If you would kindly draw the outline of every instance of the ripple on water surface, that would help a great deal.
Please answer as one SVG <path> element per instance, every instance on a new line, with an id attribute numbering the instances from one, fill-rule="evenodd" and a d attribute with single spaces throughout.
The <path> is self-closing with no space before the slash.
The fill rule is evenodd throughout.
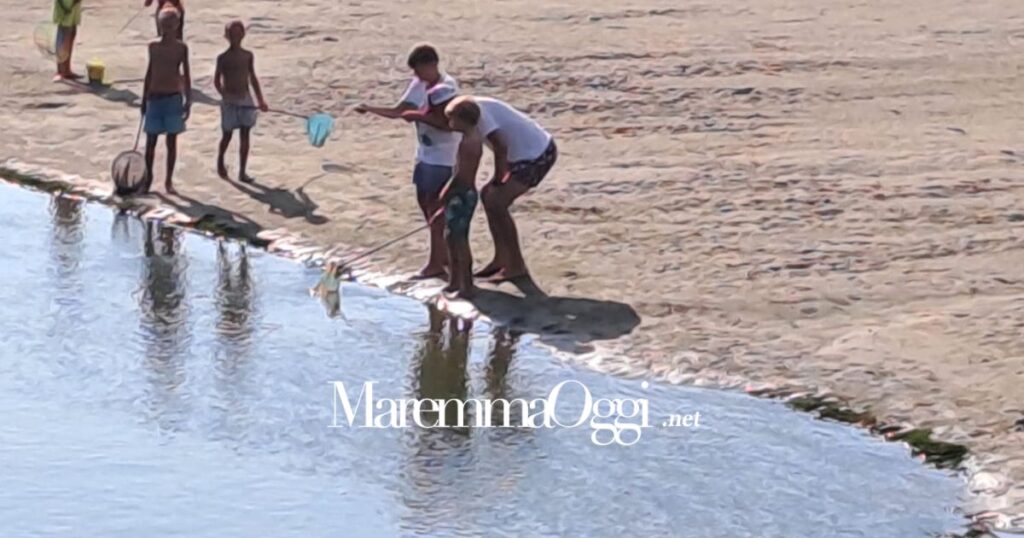
<path id="1" fill-rule="evenodd" d="M 776 403 L 728 393 L 618 379 L 566 366 L 519 337 L 481 323 L 471 326 L 454 322 L 412 300 L 357 285 L 344 285 L 342 308 L 318 302 L 306 294 L 317 273 L 264 253 L 112 214 L 104 208 L 2 186 L 0 192 L 0 237 L 8 254 L 0 269 L 0 412 L 0 461 L 5 462 L 0 498 L 0 524 L 10 536 L 62 535 L 260 536 L 613 536 L 640 534 L 713 537 L 928 536 L 960 526 L 952 511 L 962 484 L 946 474 L 920 465 L 899 445 L 883 443 L 858 430 L 814 420 Z M 543 398 L 562 379 L 586 384 L 597 398 L 648 398 L 654 427 L 672 413 L 701 413 L 699 428 L 649 428 L 635 446 L 595 446 L 587 429 L 332 429 L 332 381 L 377 381 L 378 396 L 393 398 Z M 579 412 L 581 399 L 570 397 L 559 408 Z"/>

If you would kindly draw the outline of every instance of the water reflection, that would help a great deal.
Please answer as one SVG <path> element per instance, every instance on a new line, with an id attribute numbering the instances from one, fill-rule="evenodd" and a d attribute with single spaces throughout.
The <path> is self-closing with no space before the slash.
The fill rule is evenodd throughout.
<path id="1" fill-rule="evenodd" d="M 255 308 L 255 290 L 247 251 L 244 244 L 235 244 L 237 254 L 234 258 L 229 251 L 232 245 L 220 240 L 217 246 L 217 285 L 215 295 L 215 302 L 217 314 L 216 327 L 217 348 L 215 366 L 216 371 L 215 384 L 218 400 L 218 422 L 214 429 L 219 430 L 219 436 L 225 439 L 244 439 L 248 415 L 244 392 L 246 385 L 249 361 L 252 351 L 258 314 Z"/>
<path id="2" fill-rule="evenodd" d="M 61 196 L 56 196 L 50 199 L 49 211 L 51 216 L 50 245 L 50 254 L 51 262 L 45 270 L 48 277 L 46 288 L 51 295 L 50 302 L 51 317 L 47 333 L 52 336 L 60 334 L 70 327 L 78 327 L 87 323 L 83 311 L 84 306 L 82 300 L 83 283 L 79 273 L 83 257 L 83 242 L 85 221 L 83 201 Z M 75 362 L 74 349 L 64 348 L 54 355 L 59 364 L 66 366 Z"/>
<path id="3" fill-rule="evenodd" d="M 961 484 L 910 459 L 902 447 L 870 439 L 860 432 L 793 413 L 779 405 L 738 395 L 619 379 L 564 365 L 521 338 L 478 321 L 471 327 L 407 299 L 351 285 L 345 301 L 353 325 L 326 318 L 315 301 L 301 293 L 315 276 L 290 262 L 187 234 L 129 218 L 114 225 L 107 208 L 86 206 L 13 189 L 0 195 L 0 236 L 11 255 L 0 267 L 0 327 L 0 440 L 5 487 L 0 488 L 0 526 L 4 536 L 117 536 L 134 527 L 156 536 L 223 536 L 225 529 L 258 536 L 555 536 L 686 535 L 735 538 L 769 536 L 937 536 L 960 523 L 950 512 Z M 330 380 L 377 381 L 379 398 L 544 399 L 558 381 L 578 380 L 600 397 L 649 397 L 654 421 L 673 413 L 699 411 L 709 419 L 701 430 L 659 429 L 647 431 L 641 444 L 629 448 L 594 446 L 588 429 L 473 428 L 396 429 L 330 428 Z M 54 289 L 76 279 L 85 315 L 71 316 L 54 301 L 73 298 Z M 128 236 L 111 246 L 108 234 Z M 579 407 L 566 398 L 567 413 Z M 42 212 L 53 202 L 53 217 Z"/>
<path id="4" fill-rule="evenodd" d="M 141 288 L 137 294 L 140 314 L 140 333 L 145 346 L 145 359 L 151 391 L 147 402 L 151 416 L 165 429 L 175 429 L 187 415 L 187 399 L 184 391 L 178 392 L 187 379 L 184 361 L 190 338 L 188 323 L 189 305 L 187 299 L 187 258 L 179 253 L 182 232 L 175 228 L 146 221 L 144 239 L 144 262 Z"/>
<path id="5" fill-rule="evenodd" d="M 237 244 L 237 258 L 233 259 L 224 241 L 218 243 L 217 252 L 218 277 L 216 293 L 216 302 L 218 317 L 216 326 L 219 339 L 225 352 L 232 354 L 236 359 L 247 354 L 252 342 L 254 310 L 254 291 L 246 248 L 244 244 Z"/>
<path id="6" fill-rule="evenodd" d="M 429 328 L 421 336 L 422 343 L 413 364 L 418 366 L 416 398 L 464 401 L 468 395 L 467 362 L 470 332 L 472 325 L 471 321 L 449 318 L 435 308 L 430 307 L 428 317 Z M 443 424 L 451 425 L 460 423 L 458 409 L 454 406 L 446 406 L 442 414 L 430 409 L 423 409 L 422 420 L 423 425 L 437 426 Z M 468 428 L 451 428 L 451 430 L 468 435 Z M 449 325 L 446 338 L 444 328 L 445 324 Z"/>

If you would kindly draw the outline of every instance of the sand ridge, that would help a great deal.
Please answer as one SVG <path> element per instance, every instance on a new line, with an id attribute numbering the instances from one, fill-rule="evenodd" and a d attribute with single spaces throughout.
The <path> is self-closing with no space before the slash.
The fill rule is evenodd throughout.
<path id="1" fill-rule="evenodd" d="M 428 39 L 438 44 L 448 68 L 470 92 L 502 97 L 538 118 L 559 140 L 560 161 L 538 191 L 515 206 L 528 261 L 541 287 L 552 295 L 622 302 L 635 308 L 643 322 L 630 335 L 608 342 L 586 342 L 577 350 L 613 352 L 601 367 L 630 374 L 652 372 L 676 381 L 799 385 L 838 394 L 888 420 L 932 428 L 940 439 L 967 444 L 975 455 L 971 486 L 979 494 L 967 511 L 998 510 L 1002 527 L 1024 525 L 1024 477 L 1024 403 L 1024 308 L 1024 146 L 1018 133 L 1024 114 L 1019 76 L 1024 17 L 1011 0 L 709 2 L 483 2 L 409 3 L 247 2 L 224 0 L 211 5 L 191 3 L 186 31 L 199 98 L 182 143 L 177 189 L 192 200 L 244 215 L 262 227 L 294 229 L 325 244 L 373 245 L 418 225 L 410 177 L 413 140 L 408 125 L 346 113 L 359 101 L 393 103 L 407 80 L 404 53 L 413 42 Z M 33 49 L 31 27 L 49 16 L 48 5 L 20 4 L 7 10 L 0 37 L 0 159 L 14 157 L 89 177 L 106 175 L 111 157 L 132 144 L 147 40 L 153 38 L 152 18 L 141 17 L 121 35 L 116 33 L 135 8 L 113 0 L 88 0 L 76 52 L 76 68 L 93 56 L 104 59 L 115 85 L 103 93 L 49 81 L 51 68 Z M 213 59 L 224 46 L 222 24 L 238 16 L 250 23 L 248 40 L 270 105 L 297 111 L 328 111 L 340 120 L 337 132 L 322 151 L 308 147 L 300 121 L 264 114 L 255 132 L 251 172 L 264 188 L 256 194 L 218 180 L 213 169 L 219 121 L 212 84 Z M 379 262 L 398 271 L 414 271 L 424 258 L 423 243 L 413 240 L 382 253 Z M 472 230 L 477 262 L 486 262 L 489 248 L 482 214 Z"/>

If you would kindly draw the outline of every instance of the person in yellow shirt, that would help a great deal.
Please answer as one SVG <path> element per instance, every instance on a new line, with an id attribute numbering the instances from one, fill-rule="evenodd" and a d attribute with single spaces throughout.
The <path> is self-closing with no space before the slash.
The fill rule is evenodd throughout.
<path id="1" fill-rule="evenodd" d="M 52 21 L 57 27 L 56 51 L 57 55 L 57 73 L 54 80 L 67 79 L 78 79 L 82 76 L 71 72 L 71 60 L 74 43 L 77 32 L 77 27 L 81 21 L 81 0 L 54 0 L 53 16 Z"/>

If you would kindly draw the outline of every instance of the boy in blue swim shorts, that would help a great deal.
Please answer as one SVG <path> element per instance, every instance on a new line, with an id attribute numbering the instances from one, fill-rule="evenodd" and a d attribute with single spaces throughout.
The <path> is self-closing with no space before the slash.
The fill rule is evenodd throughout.
<path id="1" fill-rule="evenodd" d="M 143 192 L 149 191 L 153 178 L 153 163 L 156 146 L 160 135 L 166 135 L 167 160 L 165 183 L 166 191 L 171 194 L 175 193 L 172 180 L 177 150 L 177 136 L 184 131 L 191 107 L 191 82 L 188 47 L 176 37 L 177 28 L 180 23 L 179 14 L 175 9 L 164 9 L 158 17 L 163 31 L 160 40 L 149 44 L 149 62 L 144 84 L 142 111 L 145 120 L 144 129 L 147 135 L 145 156 L 147 173 Z"/>
<path id="2" fill-rule="evenodd" d="M 470 97 L 460 97 L 451 101 L 445 108 L 445 115 L 452 130 L 462 134 L 452 178 L 441 193 L 445 220 L 445 231 L 451 274 L 449 284 L 444 290 L 460 298 L 472 298 L 475 294 L 472 270 L 472 257 L 469 241 L 470 224 L 478 201 L 475 180 L 482 154 L 483 139 L 476 128 L 480 118 L 480 109 Z"/>

